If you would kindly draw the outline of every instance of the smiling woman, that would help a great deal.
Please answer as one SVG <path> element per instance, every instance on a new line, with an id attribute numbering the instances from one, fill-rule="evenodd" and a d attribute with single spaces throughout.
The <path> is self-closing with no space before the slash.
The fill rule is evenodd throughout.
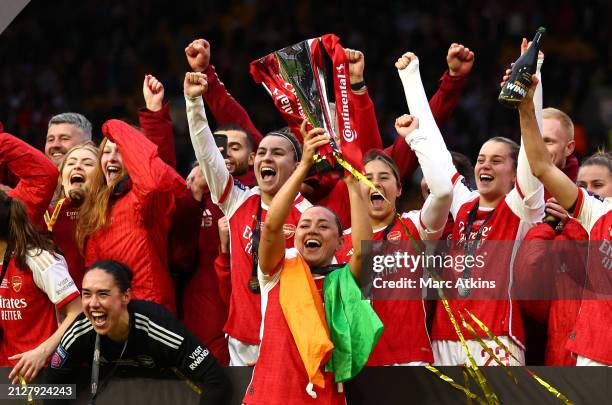
<path id="1" fill-rule="evenodd" d="M 353 228 L 352 233 L 355 248 L 349 262 L 341 266 L 334 266 L 335 254 L 342 246 L 342 226 L 336 214 L 326 207 L 314 206 L 305 210 L 298 221 L 293 248 L 286 248 L 284 226 L 301 184 L 314 163 L 313 156 L 317 149 L 329 141 L 322 128 L 316 128 L 304 135 L 304 150 L 299 163 L 291 175 L 275 195 L 265 219 L 258 251 L 258 278 L 261 289 L 261 305 L 263 317 L 261 328 L 262 341 L 259 355 L 252 379 L 243 400 L 244 404 L 311 404 L 315 400 L 324 404 L 342 404 L 346 402 L 343 391 L 334 384 L 334 375 L 325 370 L 326 353 L 331 351 L 331 342 L 328 337 L 328 323 L 332 321 L 326 314 L 322 314 L 322 300 L 317 290 L 322 291 L 325 278 L 335 271 L 349 273 L 348 284 L 355 287 L 361 273 L 362 254 L 360 241 L 370 239 L 372 234 L 367 218 L 362 214 L 366 209 L 357 180 L 349 174 L 344 180 L 347 184 Z M 267 136 L 259 146 L 265 145 Z M 281 377 L 284 384 L 277 384 Z"/>
<path id="2" fill-rule="evenodd" d="M 92 403 L 109 382 L 120 366 L 124 372 L 130 369 L 145 372 L 153 368 L 176 368 L 180 373 L 199 385 L 202 393 L 200 404 L 222 404 L 227 391 L 228 385 L 224 372 L 208 349 L 200 342 L 168 311 L 158 304 L 152 302 L 132 300 L 131 286 L 133 273 L 126 265 L 112 260 L 95 262 L 87 271 L 83 280 L 82 303 L 83 312 L 66 331 L 53 355 L 47 377 L 50 382 L 74 383 L 83 364 L 92 368 L 90 391 Z"/>
<path id="3" fill-rule="evenodd" d="M 53 239 L 65 256 L 70 274 L 76 285 L 80 289 L 85 267 L 83 258 L 76 245 L 75 236 L 76 224 L 78 220 L 80 207 L 85 197 L 85 188 L 90 182 L 95 170 L 98 157 L 98 149 L 90 143 L 72 147 L 65 155 L 59 166 L 60 175 L 59 186 L 56 196 L 55 203 L 51 205 L 45 213 L 44 218 L 48 231 L 52 233 Z"/>
<path id="4" fill-rule="evenodd" d="M 134 270 L 134 285 L 132 291 L 135 298 L 150 300 L 161 304 L 173 312 L 175 308 L 174 291 L 168 270 L 167 247 L 167 238 L 175 206 L 175 195 L 186 188 L 185 182 L 177 172 L 161 160 L 157 153 L 157 147 L 139 132 L 125 123 L 117 120 L 110 120 L 102 126 L 105 137 L 100 146 L 101 151 L 87 188 L 86 198 L 81 209 L 76 232 L 77 247 L 84 253 L 86 265 L 101 259 L 113 259 L 122 260 Z"/>

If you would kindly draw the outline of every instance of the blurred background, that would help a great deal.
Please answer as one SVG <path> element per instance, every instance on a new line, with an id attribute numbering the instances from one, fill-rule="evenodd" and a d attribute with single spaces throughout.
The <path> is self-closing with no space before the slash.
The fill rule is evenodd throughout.
<path id="1" fill-rule="evenodd" d="M 558 107 L 570 115 L 576 125 L 577 155 L 582 157 L 602 147 L 608 148 L 612 137 L 612 110 L 610 0 L 562 1 L 490 0 L 418 1 L 340 1 L 336 2 L 279 0 L 223 1 L 50 1 L 33 0 L 15 19 L 0 36 L 0 118 L 6 129 L 40 148 L 43 144 L 49 118 L 58 112 L 74 111 L 82 113 L 93 122 L 95 135 L 99 140 L 101 123 L 110 118 L 124 118 L 136 123 L 136 110 L 143 106 L 142 83 L 145 73 L 155 74 L 164 84 L 173 110 L 179 169 L 185 175 L 193 156 L 186 126 L 182 85 L 184 73 L 188 68 L 184 54 L 184 47 L 196 37 L 210 40 L 212 51 L 211 62 L 229 90 L 246 109 L 261 132 L 285 126 L 265 90 L 253 82 L 248 72 L 249 62 L 270 52 L 308 38 L 330 32 L 340 36 L 343 46 L 363 50 L 366 60 L 365 79 L 374 102 L 385 145 L 391 143 L 395 136 L 392 124 L 395 118 L 407 110 L 400 82 L 393 64 L 400 55 L 410 49 L 421 59 L 421 71 L 428 96 L 432 96 L 446 67 L 446 51 L 452 42 L 462 43 L 475 52 L 476 60 L 460 103 L 451 121 L 441 129 L 450 147 L 474 159 L 483 141 L 494 136 L 505 136 L 519 140 L 517 113 L 498 104 L 499 83 L 505 68 L 518 57 L 521 37 L 531 39 L 540 24 L 548 29 L 541 49 L 547 54 L 543 70 L 544 106 Z"/>

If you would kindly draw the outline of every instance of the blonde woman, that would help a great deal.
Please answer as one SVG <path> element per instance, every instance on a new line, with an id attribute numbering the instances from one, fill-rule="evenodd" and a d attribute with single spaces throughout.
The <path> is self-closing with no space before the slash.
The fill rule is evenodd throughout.
<path id="1" fill-rule="evenodd" d="M 65 155 L 59 166 L 60 175 L 57 201 L 45 213 L 44 217 L 47 229 L 52 235 L 53 239 L 65 256 L 70 274 L 76 285 L 80 289 L 85 267 L 83 258 L 77 247 L 75 238 L 76 224 L 78 220 L 80 207 L 83 202 L 85 194 L 85 188 L 95 172 L 99 149 L 90 143 L 73 146 Z"/>

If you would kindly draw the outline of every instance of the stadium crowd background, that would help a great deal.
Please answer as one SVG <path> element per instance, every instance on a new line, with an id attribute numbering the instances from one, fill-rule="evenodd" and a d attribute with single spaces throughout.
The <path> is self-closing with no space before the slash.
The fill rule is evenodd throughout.
<path id="1" fill-rule="evenodd" d="M 437 1 L 418 2 L 342 1 L 338 2 L 270 0 L 254 1 L 184 1 L 180 2 L 130 0 L 108 2 L 32 1 L 16 18 L 1 36 L 0 53 L 4 62 L 0 68 L 0 111 L 6 130 L 19 136 L 36 147 L 43 147 L 48 119 L 58 112 L 77 111 L 88 117 L 94 125 L 94 138 L 100 139 L 100 126 L 107 119 L 117 117 L 135 123 L 136 111 L 142 105 L 142 78 L 147 73 L 155 74 L 164 84 L 173 110 L 179 173 L 186 175 L 194 156 L 189 140 L 182 91 L 183 74 L 188 70 L 183 49 L 193 38 L 207 38 L 212 44 L 212 63 L 229 90 L 248 111 L 257 127 L 264 132 L 285 125 L 263 88 L 253 82 L 248 72 L 249 63 L 256 58 L 304 39 L 330 32 L 337 34 L 344 46 L 362 50 L 366 59 L 365 79 L 374 102 L 384 143 L 389 145 L 395 136 L 393 119 L 405 111 L 405 103 L 393 63 L 406 50 L 414 51 L 420 57 L 422 75 L 428 95 L 432 95 L 446 66 L 446 51 L 452 42 L 463 43 L 475 52 L 476 61 L 459 104 L 450 121 L 442 130 L 451 149 L 473 156 L 484 140 L 497 135 L 518 140 L 517 114 L 496 102 L 502 71 L 518 56 L 517 44 L 522 36 L 530 38 L 540 24 L 548 28 L 542 48 L 546 55 L 544 105 L 557 107 L 569 114 L 576 126 L 576 154 L 581 158 L 599 147 L 608 147 L 612 129 L 611 35 L 609 21 L 610 8 L 607 0 L 567 1 Z"/>

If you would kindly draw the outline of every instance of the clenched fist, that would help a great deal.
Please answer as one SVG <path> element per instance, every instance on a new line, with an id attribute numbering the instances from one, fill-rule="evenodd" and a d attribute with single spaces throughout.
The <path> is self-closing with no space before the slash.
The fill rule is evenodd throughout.
<path id="1" fill-rule="evenodd" d="M 454 43 L 449 47 L 447 55 L 447 62 L 450 76 L 467 76 L 473 67 L 475 57 L 474 52 L 470 51 L 470 49 L 460 44 Z"/>
<path id="2" fill-rule="evenodd" d="M 197 72 L 203 72 L 209 66 L 211 54 L 209 42 L 204 39 L 196 39 L 189 44 L 185 49 L 185 52 L 187 59 L 192 71 Z"/>
<path id="3" fill-rule="evenodd" d="M 145 102 L 146 108 L 151 111 L 155 112 L 161 110 L 163 104 L 164 94 L 164 87 L 162 83 L 153 76 L 149 74 L 147 74 L 144 79 L 143 86 L 143 94 Z"/>
<path id="4" fill-rule="evenodd" d="M 398 58 L 397 63 L 396 61 L 395 66 L 398 70 L 402 70 L 404 69 L 414 60 L 418 60 L 417 56 L 414 53 L 410 52 L 406 52 L 406 53 L 401 56 L 403 57 Z"/>
<path id="5" fill-rule="evenodd" d="M 405 138 L 413 131 L 419 127 L 419 122 L 417 117 L 405 114 L 396 119 L 395 124 L 395 128 L 397 132 L 401 137 Z"/>
<path id="6" fill-rule="evenodd" d="M 207 79 L 205 74 L 198 72 L 187 72 L 185 76 L 184 85 L 184 92 L 186 96 L 194 98 L 199 97 L 207 91 L 208 87 Z"/>

